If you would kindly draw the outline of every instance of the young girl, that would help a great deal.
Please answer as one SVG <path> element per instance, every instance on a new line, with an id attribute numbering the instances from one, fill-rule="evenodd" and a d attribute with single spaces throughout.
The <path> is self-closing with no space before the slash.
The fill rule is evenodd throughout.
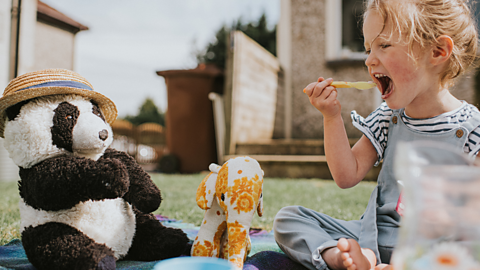
<path id="1" fill-rule="evenodd" d="M 325 151 L 329 168 L 337 185 L 342 188 L 349 188 L 358 184 L 372 167 L 383 160 L 382 169 L 378 178 L 378 185 L 372 193 L 366 211 L 360 220 L 350 221 L 339 220 L 300 206 L 286 207 L 279 211 L 274 222 L 274 230 L 277 243 L 288 256 L 310 269 L 373 269 L 378 262 L 377 269 L 384 269 L 389 261 L 397 239 L 400 217 L 395 210 L 399 196 L 399 189 L 392 169 L 397 141 L 426 140 L 449 143 L 473 156 L 480 150 L 480 113 L 475 107 L 455 98 L 448 89 L 453 79 L 463 73 L 475 60 L 477 49 L 477 33 L 469 8 L 464 0 L 367 0 L 363 28 L 365 49 L 368 55 L 366 63 L 370 75 L 382 95 L 383 103 L 365 119 L 352 111 L 353 125 L 365 133 L 354 146 L 350 147 L 341 114 L 341 106 L 337 96 L 337 91 L 331 84 L 333 79 L 319 78 L 317 82 L 309 84 L 304 90 L 312 104 L 323 114 Z"/>

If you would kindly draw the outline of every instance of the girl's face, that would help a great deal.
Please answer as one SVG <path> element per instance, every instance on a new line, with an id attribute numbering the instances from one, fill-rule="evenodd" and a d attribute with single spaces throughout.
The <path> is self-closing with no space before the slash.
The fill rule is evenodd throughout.
<path id="1" fill-rule="evenodd" d="M 421 53 L 419 46 L 415 46 L 413 54 L 416 58 L 416 63 L 408 54 L 408 45 L 399 38 L 398 31 L 393 31 L 391 22 L 384 25 L 384 21 L 378 12 L 372 10 L 367 13 L 363 27 L 365 41 L 364 45 L 368 56 L 366 63 L 370 75 L 380 91 L 384 100 L 391 109 L 395 109 L 406 108 L 410 105 L 420 104 L 428 99 L 437 83 L 429 70 L 428 53 Z"/>

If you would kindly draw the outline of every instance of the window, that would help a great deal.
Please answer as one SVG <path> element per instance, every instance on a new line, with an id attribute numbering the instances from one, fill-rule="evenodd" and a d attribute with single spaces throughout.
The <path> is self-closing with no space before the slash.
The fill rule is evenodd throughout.
<path id="1" fill-rule="evenodd" d="M 325 25 L 326 43 L 326 57 L 327 61 L 331 61 L 349 59 L 356 60 L 354 59 L 363 60 L 367 57 L 364 52 L 362 29 L 362 19 L 364 4 L 364 0 L 326 0 L 326 10 L 325 17 L 326 21 Z"/>
<path id="2" fill-rule="evenodd" d="M 343 19 L 342 28 L 342 48 L 350 50 L 354 52 L 364 52 L 364 43 L 362 31 L 363 17 L 362 19 L 363 11 L 363 0 L 342 0 L 342 21 Z"/>

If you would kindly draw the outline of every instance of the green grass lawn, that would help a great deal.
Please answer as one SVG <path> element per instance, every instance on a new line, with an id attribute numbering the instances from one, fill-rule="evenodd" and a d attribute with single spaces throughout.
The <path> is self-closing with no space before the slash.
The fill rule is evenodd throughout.
<path id="1" fill-rule="evenodd" d="M 364 211 L 371 193 L 377 183 L 371 182 L 364 182 L 351 189 L 341 190 L 332 180 L 306 179 L 293 179 L 265 178 L 263 191 L 264 201 L 264 214 L 261 218 L 256 215 L 253 220 L 252 227 L 262 228 L 271 231 L 275 215 L 281 207 L 292 205 L 301 205 L 337 218 L 347 220 L 358 219 Z M 152 179 L 162 191 L 163 201 L 160 207 L 155 213 L 163 215 L 199 226 L 203 218 L 204 211 L 198 207 L 195 200 L 197 187 L 206 174 L 180 175 L 151 174 Z M 0 246 L 14 239 L 20 237 L 19 229 L 20 221 L 18 206 L 19 197 L 16 182 L 0 183 Z"/>

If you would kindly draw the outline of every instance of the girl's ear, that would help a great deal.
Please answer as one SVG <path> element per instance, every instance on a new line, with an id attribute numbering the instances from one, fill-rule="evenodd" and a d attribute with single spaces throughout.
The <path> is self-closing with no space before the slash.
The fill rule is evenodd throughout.
<path id="1" fill-rule="evenodd" d="M 441 36 L 437 38 L 437 44 L 433 46 L 432 53 L 431 63 L 435 65 L 439 65 L 442 64 L 448 60 L 452 53 L 454 44 L 452 39 L 450 36 L 446 35 L 441 35 Z"/>

